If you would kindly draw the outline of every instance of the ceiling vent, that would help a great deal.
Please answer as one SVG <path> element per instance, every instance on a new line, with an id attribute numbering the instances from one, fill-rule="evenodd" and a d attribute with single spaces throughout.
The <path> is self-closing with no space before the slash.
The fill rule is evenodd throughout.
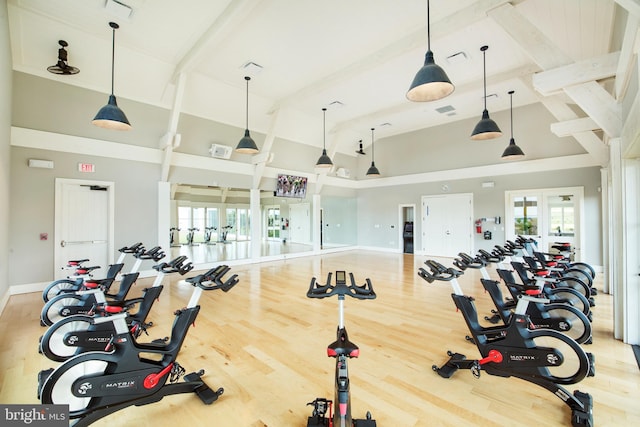
<path id="1" fill-rule="evenodd" d="M 455 110 L 455 108 L 454 107 L 450 105 L 445 105 L 447 106 L 440 107 L 435 109 L 437 112 L 442 114 L 450 112 Z"/>
<path id="2" fill-rule="evenodd" d="M 216 144 L 212 144 L 210 149 L 209 151 L 212 157 L 220 159 L 228 159 L 231 157 L 232 151 L 232 147 L 223 145 Z"/>

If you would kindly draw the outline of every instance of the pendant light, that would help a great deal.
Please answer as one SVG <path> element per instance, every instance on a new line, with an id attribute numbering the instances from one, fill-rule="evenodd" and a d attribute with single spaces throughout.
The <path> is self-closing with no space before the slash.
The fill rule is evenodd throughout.
<path id="1" fill-rule="evenodd" d="M 518 145 L 517 146 L 513 137 L 513 106 L 512 99 L 514 91 L 513 90 L 508 92 L 510 96 L 511 125 L 511 138 L 509 144 L 501 156 L 503 160 L 510 160 L 519 158 L 524 157 L 524 153 Z"/>
<path id="2" fill-rule="evenodd" d="M 99 110 L 92 122 L 96 126 L 108 129 L 121 130 L 130 130 L 131 126 L 124 112 L 118 107 L 114 93 L 114 67 L 115 45 L 115 30 L 119 28 L 118 24 L 114 22 L 110 22 L 109 25 L 112 29 L 112 42 L 111 93 L 107 104 Z"/>
<path id="3" fill-rule="evenodd" d="M 359 149 L 357 150 L 356 151 L 357 154 L 365 155 L 366 154 L 363 150 L 363 144 L 362 140 L 359 140 Z"/>
<path id="4" fill-rule="evenodd" d="M 372 136 L 372 142 L 371 146 L 372 156 L 372 160 L 371 165 L 366 173 L 366 176 L 377 176 L 381 175 L 378 169 L 375 165 L 374 158 L 374 129 L 376 128 L 371 128 Z"/>
<path id="5" fill-rule="evenodd" d="M 425 56 L 425 61 L 423 66 L 417 73 L 406 95 L 408 100 L 416 102 L 434 101 L 445 97 L 449 95 L 454 91 L 455 87 L 450 81 L 445 71 L 434 62 L 434 57 L 430 47 L 430 29 L 429 0 L 427 0 L 427 29 L 428 49 Z"/>
<path id="6" fill-rule="evenodd" d="M 483 73 L 484 99 L 484 108 L 481 119 L 475 127 L 471 135 L 471 140 L 485 140 L 500 137 L 502 133 L 497 124 L 491 119 L 490 119 L 486 104 L 487 103 L 486 84 L 486 51 L 489 46 L 483 46 L 479 49 L 483 52 L 483 59 L 484 69 Z"/>
<path id="7" fill-rule="evenodd" d="M 259 150 L 255 142 L 251 137 L 248 127 L 248 111 L 249 107 L 248 102 L 248 88 L 250 77 L 246 75 L 244 78 L 246 82 L 246 126 L 244 135 L 239 142 L 237 146 L 235 151 L 242 154 L 255 154 L 259 152 Z"/>
<path id="8" fill-rule="evenodd" d="M 333 166 L 333 164 L 329 156 L 327 155 L 325 142 L 326 138 L 326 108 L 323 108 L 323 148 L 322 153 L 317 162 L 315 166 L 319 168 L 329 168 Z"/>

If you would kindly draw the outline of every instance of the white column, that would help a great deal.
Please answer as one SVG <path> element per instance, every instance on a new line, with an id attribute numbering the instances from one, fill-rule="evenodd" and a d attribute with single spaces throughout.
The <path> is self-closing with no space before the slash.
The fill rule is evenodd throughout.
<path id="1" fill-rule="evenodd" d="M 250 225 L 251 253 L 251 258 L 255 260 L 259 259 L 261 256 L 262 228 L 260 198 L 260 189 L 250 189 L 250 215 L 251 221 Z"/>
<path id="2" fill-rule="evenodd" d="M 157 216 L 158 224 L 158 244 L 170 258 L 170 238 L 171 216 L 170 211 L 171 185 L 169 182 L 161 181 L 158 184 Z"/>
<path id="3" fill-rule="evenodd" d="M 322 224 L 320 223 L 321 201 L 321 196 L 318 194 L 314 194 L 312 198 L 312 224 L 313 246 L 313 251 L 316 252 L 321 250 L 321 228 Z"/>
<path id="4" fill-rule="evenodd" d="M 0 99 L 0 310 L 2 310 L 6 296 L 8 299 L 9 261 L 9 236 L 10 176 L 10 157 L 12 90 L 12 64 L 7 5 L 7 0 L 0 0 L 0 91 L 3 95 Z"/>

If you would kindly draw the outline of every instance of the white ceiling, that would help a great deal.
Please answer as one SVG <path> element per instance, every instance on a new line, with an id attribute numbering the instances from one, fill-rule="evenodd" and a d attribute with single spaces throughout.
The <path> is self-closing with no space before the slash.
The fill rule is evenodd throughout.
<path id="1" fill-rule="evenodd" d="M 106 6 L 114 0 L 8 0 L 13 69 L 106 93 L 110 91 L 111 33 L 108 22 L 117 21 L 115 64 L 115 94 L 126 112 L 126 98 L 173 109 L 179 73 L 183 73 L 185 84 L 180 111 L 244 128 L 245 114 L 245 74 L 252 77 L 249 88 L 249 128 L 264 134 L 272 128 L 277 136 L 316 146 L 322 146 L 322 107 L 327 107 L 327 130 L 336 142 L 335 150 L 353 155 L 359 138 L 369 142 L 370 128 L 375 127 L 380 138 L 482 115 L 483 102 L 481 45 L 487 45 L 487 94 L 496 94 L 487 100 L 489 112 L 509 109 L 508 90 L 514 90 L 513 107 L 538 102 L 541 95 L 532 90 L 531 75 L 543 70 L 532 55 L 513 38 L 510 20 L 496 19 L 496 10 L 525 18 L 546 38 L 539 41 L 541 47 L 551 43 L 574 62 L 592 58 L 617 50 L 612 48 L 615 1 L 606 0 L 431 0 L 431 46 L 437 63 L 444 68 L 457 89 L 449 98 L 429 103 L 411 103 L 404 94 L 423 61 L 427 45 L 426 0 L 184 0 L 122 0 L 133 10 L 129 18 L 118 17 Z M 58 76 L 47 72 L 46 67 L 55 63 L 59 39 L 68 41 L 69 64 L 82 70 L 75 76 Z M 264 69 L 257 75 L 242 68 L 247 61 L 261 65 Z M 463 51 L 467 60 L 451 64 L 446 57 Z M 450 105 L 455 108 L 455 115 L 437 113 L 436 108 Z M 344 106 L 337 108 L 330 104 L 338 100 Z M 135 127 L 135 117 L 129 117 Z"/>

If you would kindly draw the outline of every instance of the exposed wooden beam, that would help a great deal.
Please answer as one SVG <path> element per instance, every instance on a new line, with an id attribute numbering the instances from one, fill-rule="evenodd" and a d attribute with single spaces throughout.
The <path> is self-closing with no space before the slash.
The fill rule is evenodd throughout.
<path id="1" fill-rule="evenodd" d="M 549 126 L 552 133 L 559 137 L 567 137 L 579 132 L 591 131 L 600 129 L 600 127 L 596 124 L 594 120 L 589 117 L 582 118 L 553 123 Z"/>
<path id="2" fill-rule="evenodd" d="M 161 181 L 168 182 L 172 158 L 173 149 L 179 144 L 180 137 L 176 134 L 183 101 L 185 87 L 187 78 L 185 73 L 180 73 L 178 76 L 173 105 L 168 126 L 168 130 L 160 143 L 160 148 L 164 149 L 163 158 L 161 169 Z"/>
<path id="3" fill-rule="evenodd" d="M 227 33 L 238 28 L 242 28 L 243 21 L 253 10 L 260 2 L 259 0 L 234 0 L 229 2 L 225 9 L 205 32 L 191 47 L 179 61 L 174 71 L 172 81 L 174 81 L 180 73 L 187 73 L 192 71 L 206 53 L 206 48 L 222 40 Z"/>
<path id="4" fill-rule="evenodd" d="M 537 64 L 544 70 L 552 69 L 558 67 L 569 64 L 573 62 L 571 58 L 558 48 L 554 42 L 545 35 L 533 24 L 510 4 L 507 3 L 489 11 L 488 15 L 506 31 L 522 48 L 532 59 Z"/>
<path id="5" fill-rule="evenodd" d="M 254 189 L 259 189 L 261 181 L 263 177 L 266 165 L 271 153 L 272 146 L 276 136 L 280 114 L 280 110 L 278 109 L 273 112 L 271 116 L 271 120 L 260 155 L 265 157 L 254 156 L 255 162 L 255 171 L 254 171 L 252 187 Z"/>
<path id="6" fill-rule="evenodd" d="M 621 111 L 621 107 L 605 89 L 601 85 L 594 81 L 591 82 L 567 87 L 563 89 L 600 127 L 605 133 L 611 137 L 619 137 L 622 128 Z"/>
<path id="7" fill-rule="evenodd" d="M 624 36 L 622 44 L 621 52 L 616 72 L 615 87 L 614 91 L 616 99 L 620 100 L 627 89 L 635 64 L 636 52 L 634 51 L 640 37 L 640 15 L 629 14 L 627 18 Z"/>
<path id="8" fill-rule="evenodd" d="M 628 11 L 630 15 L 634 15 L 639 18 L 640 18 L 640 0 L 615 0 L 615 2 Z"/>
<path id="9" fill-rule="evenodd" d="M 565 87 L 588 82 L 595 81 L 610 77 L 615 75 L 620 56 L 620 52 L 613 52 L 604 55 L 538 73 L 533 76 L 533 85 L 536 90 L 545 96 L 561 90 Z"/>

